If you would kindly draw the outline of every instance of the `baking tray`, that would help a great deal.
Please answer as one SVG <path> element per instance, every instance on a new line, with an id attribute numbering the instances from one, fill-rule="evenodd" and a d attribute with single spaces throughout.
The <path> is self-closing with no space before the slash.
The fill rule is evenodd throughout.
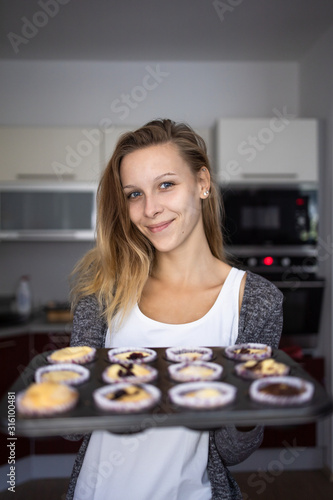
<path id="1" fill-rule="evenodd" d="M 276 407 L 258 404 L 250 400 L 248 390 L 251 382 L 242 379 L 234 374 L 235 361 L 225 358 L 224 348 L 213 348 L 213 362 L 223 365 L 222 381 L 237 387 L 237 396 L 235 401 L 229 405 L 218 409 L 196 410 L 181 408 L 171 403 L 168 397 L 168 389 L 177 384 L 168 377 L 168 366 L 170 362 L 165 359 L 165 348 L 153 348 L 157 353 L 157 358 L 151 365 L 158 369 L 159 375 L 155 384 L 162 392 L 161 402 L 152 409 L 133 414 L 120 414 L 103 411 L 96 407 L 92 397 L 93 390 L 105 384 L 100 376 L 109 363 L 107 356 L 108 349 L 98 349 L 96 359 L 92 362 L 85 365 L 91 372 L 90 380 L 78 387 L 80 397 L 78 405 L 70 411 L 54 417 L 27 418 L 16 415 L 15 432 L 17 436 L 34 437 L 86 433 L 96 430 L 106 430 L 116 433 L 129 433 L 138 432 L 154 427 L 184 426 L 193 429 L 212 429 L 231 424 L 242 426 L 263 425 L 291 425 L 312 422 L 329 415 L 333 410 L 333 401 L 321 384 L 315 380 L 284 352 L 280 350 L 273 350 L 272 357 L 278 361 L 285 363 L 291 367 L 290 375 L 300 377 L 312 382 L 315 387 L 314 395 L 311 401 L 300 406 L 290 407 Z M 18 393 L 34 381 L 34 373 L 37 368 L 48 364 L 46 357 L 51 351 L 36 356 L 30 363 L 18 379 L 8 391 Z M 8 401 L 6 396 L 0 401 L 1 431 L 6 433 L 8 425 L 7 417 Z"/>

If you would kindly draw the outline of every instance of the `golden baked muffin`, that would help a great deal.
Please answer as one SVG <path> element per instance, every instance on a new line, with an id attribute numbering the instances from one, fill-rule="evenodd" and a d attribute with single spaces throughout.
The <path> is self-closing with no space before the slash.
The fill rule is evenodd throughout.
<path id="1" fill-rule="evenodd" d="M 46 382 L 39 383 L 33 383 L 24 391 L 18 394 L 17 401 L 18 412 L 27 416 L 46 416 L 64 412 L 74 407 L 78 400 L 78 392 L 74 389 L 69 387 L 62 383 Z"/>
<path id="2" fill-rule="evenodd" d="M 76 346 L 74 347 L 68 347 L 57 350 L 50 354 L 47 358 L 50 363 L 71 363 L 84 364 L 89 362 L 93 360 L 97 350 L 89 346 Z"/>

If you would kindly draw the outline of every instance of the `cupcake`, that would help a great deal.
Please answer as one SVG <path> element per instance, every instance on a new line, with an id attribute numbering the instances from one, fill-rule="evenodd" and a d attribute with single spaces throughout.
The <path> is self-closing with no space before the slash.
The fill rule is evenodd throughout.
<path id="1" fill-rule="evenodd" d="M 189 363 L 188 362 L 173 364 L 168 367 L 169 374 L 172 379 L 176 381 L 182 382 L 186 382 L 206 380 L 214 380 L 218 379 L 221 375 L 223 370 L 221 366 L 215 363 L 206 362 L 202 361 L 196 361 Z"/>
<path id="2" fill-rule="evenodd" d="M 236 387 L 226 383 L 220 382 L 189 382 L 172 387 L 169 391 L 170 400 L 177 405 L 193 409 L 210 409 L 227 405 L 235 399 L 237 390 Z"/>
<path id="3" fill-rule="evenodd" d="M 258 360 L 265 359 L 271 357 L 272 352 L 271 347 L 265 344 L 251 343 L 244 344 L 238 344 L 231 346 L 225 347 L 225 354 L 228 358 L 236 360 Z"/>
<path id="4" fill-rule="evenodd" d="M 199 360 L 204 361 L 208 361 L 212 359 L 213 353 L 211 348 L 205 347 L 171 347 L 166 349 L 166 358 L 171 361 L 176 362 L 190 362 Z"/>
<path id="5" fill-rule="evenodd" d="M 271 358 L 261 360 L 250 360 L 235 366 L 235 370 L 236 374 L 243 378 L 248 379 L 254 379 L 266 377 L 271 376 L 284 376 L 288 374 L 291 368 L 283 363 L 278 362 Z"/>
<path id="6" fill-rule="evenodd" d="M 147 363 L 151 362 L 155 360 L 157 356 L 156 352 L 152 349 L 135 347 L 124 347 L 122 348 L 115 348 L 108 351 L 108 357 L 111 362 L 116 363 L 122 362 L 123 363 Z"/>
<path id="7" fill-rule="evenodd" d="M 90 373 L 88 369 L 84 367 L 79 365 L 69 364 L 63 364 L 59 363 L 52 365 L 44 366 L 37 369 L 35 373 L 35 380 L 37 383 L 44 382 L 50 382 L 63 383 L 69 385 L 78 385 L 84 382 L 89 379 Z"/>
<path id="8" fill-rule="evenodd" d="M 78 346 L 74 347 L 68 347 L 61 349 L 55 351 L 48 356 L 47 359 L 49 363 L 67 363 L 84 364 L 89 362 L 93 360 L 96 353 L 96 349 L 88 346 Z"/>
<path id="9" fill-rule="evenodd" d="M 258 403 L 277 405 L 281 406 L 296 405 L 302 404 L 308 401 L 312 398 L 314 391 L 314 386 L 312 383 L 297 377 L 269 377 L 253 381 L 249 390 L 250 398 Z"/>
<path id="10" fill-rule="evenodd" d="M 123 364 L 119 363 L 115 363 L 105 369 L 102 375 L 104 382 L 108 383 L 121 382 L 125 382 L 142 383 L 149 382 L 156 379 L 158 373 L 156 369 L 150 366 L 143 363 L 127 363 Z"/>
<path id="11" fill-rule="evenodd" d="M 18 411 L 21 415 L 33 417 L 34 416 L 50 416 L 70 410 L 75 406 L 78 400 L 79 396 L 76 390 L 61 383 L 45 382 L 33 383 L 28 388 L 17 395 L 17 407 Z"/>
<path id="12" fill-rule="evenodd" d="M 95 390 L 93 396 L 96 406 L 102 410 L 126 413 L 133 412 L 137 412 L 153 407 L 159 400 L 161 395 L 160 391 L 157 387 L 147 384 L 120 383 L 104 386 Z"/>

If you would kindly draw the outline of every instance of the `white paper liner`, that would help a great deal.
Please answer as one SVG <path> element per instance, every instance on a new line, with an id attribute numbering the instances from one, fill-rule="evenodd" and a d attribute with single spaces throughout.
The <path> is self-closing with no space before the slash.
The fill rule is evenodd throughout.
<path id="1" fill-rule="evenodd" d="M 285 363 L 276 362 L 282 370 L 281 364 L 284 368 L 284 371 L 281 373 L 268 373 L 268 374 L 261 371 L 257 371 L 250 369 L 249 369 L 244 365 L 247 363 L 242 363 L 235 365 L 235 371 L 237 375 L 245 379 L 250 380 L 254 380 L 262 378 L 270 377 L 275 376 L 279 377 L 288 375 L 289 371 L 290 371 L 290 367 L 284 364 Z M 256 361 L 263 361 L 261 360 L 253 360 Z"/>
<path id="2" fill-rule="evenodd" d="M 52 364 L 65 363 L 81 364 L 85 364 L 91 361 L 95 358 L 96 354 L 96 349 L 89 346 L 90 347 L 90 351 L 84 355 L 78 358 L 73 357 L 66 360 L 67 361 L 61 360 L 56 360 L 51 357 L 54 352 L 58 352 L 68 348 L 66 348 L 57 350 L 58 351 L 54 351 L 48 356 L 47 357 L 47 361 Z M 77 346 L 80 347 L 86 347 L 84 346 Z"/>
<path id="3" fill-rule="evenodd" d="M 180 346 L 176 347 L 170 347 L 166 349 L 165 353 L 168 360 L 175 362 L 191 362 L 199 360 L 202 361 L 208 361 L 212 359 L 213 353 L 212 349 L 205 347 Z M 186 357 L 186 353 L 198 353 L 198 358 L 194 360 L 190 355 L 187 359 Z"/>
<path id="4" fill-rule="evenodd" d="M 200 361 L 194 361 L 192 362 L 188 362 L 173 364 L 168 367 L 169 374 L 172 379 L 176 381 L 183 382 L 189 382 L 210 380 L 214 380 L 219 379 L 221 375 L 223 370 L 222 366 L 215 363 Z M 211 374 L 203 375 L 199 373 L 190 375 L 182 372 L 182 370 L 187 367 L 203 367 L 208 369 L 213 370 Z"/>
<path id="5" fill-rule="evenodd" d="M 38 384 L 43 381 L 43 374 L 53 371 L 73 371 L 79 374 L 79 378 L 64 380 L 59 382 L 67 385 L 74 386 L 79 385 L 89 379 L 90 375 L 90 371 L 86 368 L 80 365 L 71 363 L 59 363 L 55 364 L 44 366 L 37 369 L 35 373 L 35 380 Z"/>
<path id="6" fill-rule="evenodd" d="M 225 354 L 228 358 L 236 360 L 258 360 L 265 359 L 271 357 L 272 351 L 271 347 L 265 344 L 255 343 L 246 343 L 242 344 L 238 344 L 231 346 L 225 347 Z M 237 353 L 234 351 L 239 349 L 264 349 L 266 352 L 256 353 Z"/>
<path id="7" fill-rule="evenodd" d="M 111 400 L 105 397 L 108 393 L 117 391 L 123 389 L 125 389 L 133 384 L 129 383 L 120 383 L 118 384 L 113 384 L 101 387 L 97 389 L 93 392 L 93 396 L 95 403 L 100 409 L 110 411 L 123 413 L 138 412 L 156 405 L 161 396 L 161 391 L 155 386 L 148 384 L 134 384 L 140 386 L 152 396 L 148 399 L 145 399 L 141 401 L 131 402 L 123 402 L 116 400 Z"/>
<path id="8" fill-rule="evenodd" d="M 297 377 L 287 376 L 289 377 L 269 377 L 257 380 L 250 385 L 249 392 L 250 398 L 255 401 L 260 403 L 278 405 L 282 406 L 286 405 L 297 405 L 302 404 L 308 401 L 312 398 L 314 391 L 314 385 L 310 382 Z M 282 396 L 264 393 L 260 392 L 260 389 L 272 383 L 284 383 L 304 390 L 300 395 L 284 395 Z"/>
<path id="9" fill-rule="evenodd" d="M 22 402 L 23 397 L 28 388 L 18 393 L 16 399 L 16 407 L 18 411 L 22 416 L 33 417 L 46 417 L 51 416 L 68 411 L 75 407 L 77 403 L 79 398 L 79 394 L 77 390 L 72 387 L 66 386 L 67 389 L 72 393 L 73 397 L 71 400 L 66 403 L 55 406 L 45 408 L 27 408 Z M 64 384 L 56 384 L 59 385 L 64 386 Z"/>
<path id="10" fill-rule="evenodd" d="M 209 409 L 224 406 L 234 401 L 237 391 L 236 387 L 223 382 L 189 382 L 172 387 L 169 391 L 169 396 L 172 402 L 180 406 L 196 409 Z M 216 389 L 221 392 L 218 396 L 206 398 L 198 397 L 186 397 L 185 394 L 194 391 L 204 389 L 208 389 L 211 388 Z"/>
<path id="11" fill-rule="evenodd" d="M 102 374 L 102 378 L 104 382 L 111 384 L 112 383 L 121 383 L 125 382 L 136 383 L 145 383 L 153 381 L 157 378 L 158 372 L 155 368 L 147 364 L 145 368 L 149 373 L 139 376 L 132 376 L 114 377 L 110 377 L 107 372 L 110 367 L 107 367 Z M 125 366 L 129 363 L 116 363 Z M 143 365 L 143 363 L 130 363 L 134 365 L 137 364 Z"/>
<path id="12" fill-rule="evenodd" d="M 123 347 L 119 348 L 113 348 L 108 351 L 108 357 L 111 362 L 116 363 L 120 363 L 118 362 L 125 363 L 148 363 L 153 361 L 156 359 L 157 355 L 156 351 L 147 348 L 137 347 Z M 143 358 L 133 359 L 118 359 L 117 354 L 128 352 L 130 353 L 133 352 L 143 352 L 149 354 Z"/>

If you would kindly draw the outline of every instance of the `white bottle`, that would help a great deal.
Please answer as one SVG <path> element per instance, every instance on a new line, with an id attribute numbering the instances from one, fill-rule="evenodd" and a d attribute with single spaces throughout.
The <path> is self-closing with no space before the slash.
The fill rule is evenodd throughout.
<path id="1" fill-rule="evenodd" d="M 32 308 L 32 302 L 29 278 L 28 276 L 22 276 L 19 283 L 17 290 L 16 297 L 16 305 L 17 311 L 20 316 L 24 318 L 28 318 L 30 316 Z"/>

